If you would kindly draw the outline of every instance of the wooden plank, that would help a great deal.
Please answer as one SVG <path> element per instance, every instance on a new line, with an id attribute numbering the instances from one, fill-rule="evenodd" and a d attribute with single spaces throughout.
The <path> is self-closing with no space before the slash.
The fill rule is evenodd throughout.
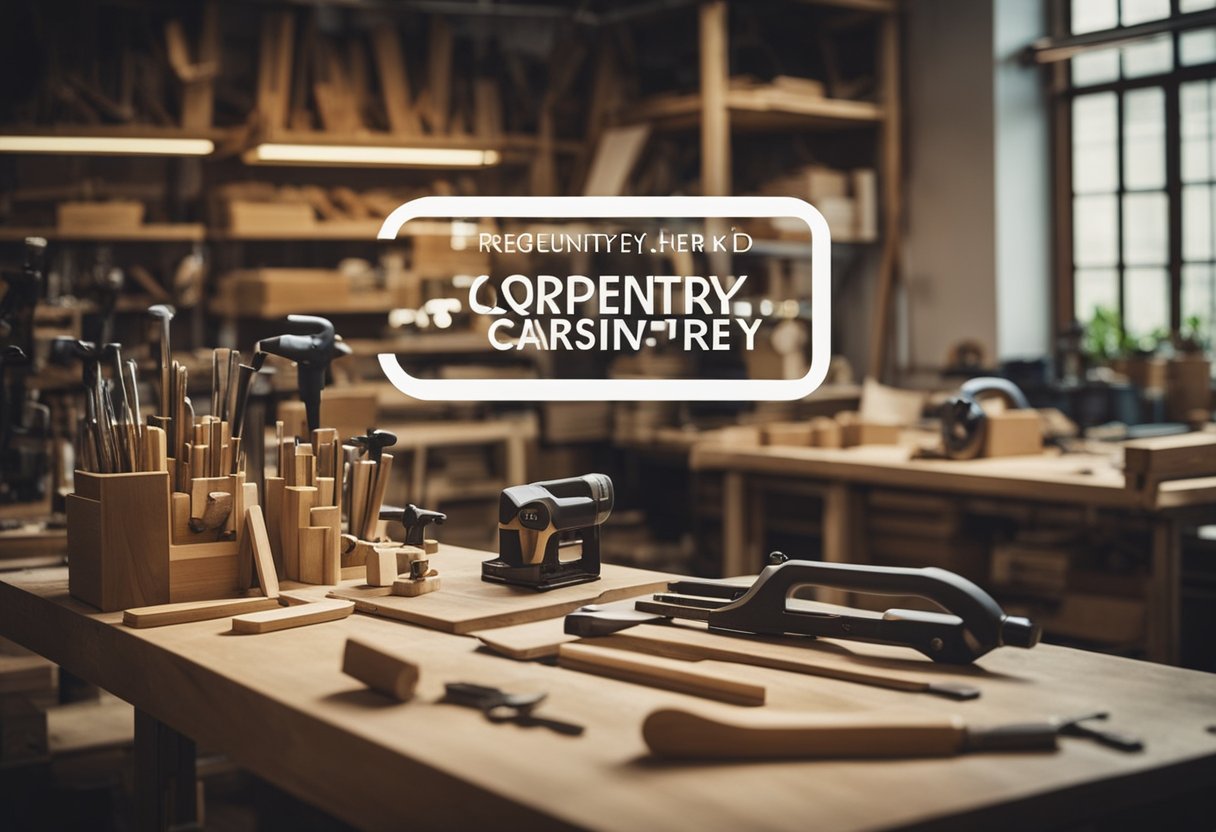
<path id="1" fill-rule="evenodd" d="M 415 598 L 392 596 L 391 587 L 377 588 L 361 586 L 362 581 L 345 582 L 328 595 L 356 601 L 358 612 L 392 618 L 452 633 L 461 633 L 562 616 L 585 604 L 603 603 L 660 591 L 666 587 L 666 579 L 659 573 L 605 564 L 599 581 L 538 593 L 530 589 L 483 581 L 481 577 L 481 557 L 470 556 L 469 550 L 445 545 L 441 551 L 430 557 L 431 566 L 443 577 L 443 590 Z"/>
<path id="2" fill-rule="evenodd" d="M 283 504 L 280 522 L 281 545 L 283 555 L 284 577 L 288 580 L 300 580 L 300 529 L 309 527 L 310 521 L 310 512 L 316 496 L 316 487 L 300 486 L 288 486 L 283 489 Z"/>
<path id="3" fill-rule="evenodd" d="M 428 119 L 431 133 L 442 135 L 448 133 L 451 109 L 451 79 L 453 46 L 451 32 L 443 18 L 438 15 L 432 15 L 428 43 L 428 73 L 427 78 L 429 98 Z"/>
<path id="4" fill-rule="evenodd" d="M 728 6 L 725 0 L 712 0 L 699 6 L 699 39 L 701 126 L 701 194 L 708 196 L 726 195 L 731 193 L 731 166 L 730 117 L 726 99 L 729 81 L 728 27 Z"/>
<path id="5" fill-rule="evenodd" d="M 370 487 L 370 497 L 364 509 L 364 519 L 362 520 L 360 537 L 371 540 L 375 535 L 375 530 L 379 520 L 379 514 L 390 477 L 394 459 L 392 454 L 386 452 L 381 455 L 380 464 L 375 468 L 373 481 Z"/>
<path id="6" fill-rule="evenodd" d="M 373 52 L 380 84 L 382 97 L 391 132 L 403 136 L 413 136 L 421 133 L 421 125 L 417 114 L 412 105 L 406 65 L 401 50 L 400 35 L 394 26 L 374 26 L 371 32 Z"/>
<path id="7" fill-rule="evenodd" d="M 419 677 L 419 668 L 413 662 L 361 639 L 349 638 L 344 646 L 342 672 L 366 684 L 369 688 L 399 701 L 407 701 L 413 696 Z"/>
<path id="8" fill-rule="evenodd" d="M 867 375 L 879 381 L 886 377 L 890 358 L 889 351 L 892 331 L 891 316 L 901 252 L 902 212 L 902 166 L 899 39 L 898 20 L 890 16 L 880 23 L 879 52 L 880 87 L 883 104 L 881 142 L 882 231 L 884 238 L 873 310 Z"/>
<path id="9" fill-rule="evenodd" d="M 337 585 L 341 580 L 341 560 L 340 555 L 341 533 L 341 521 L 340 508 L 333 506 L 314 506 L 310 511 L 310 525 L 328 528 L 322 553 L 321 579 L 317 582 L 329 585 Z"/>
<path id="10" fill-rule="evenodd" d="M 325 554 L 331 534 L 330 528 L 319 526 L 304 526 L 298 529 L 299 563 L 298 581 L 310 584 L 325 584 L 324 567 Z"/>
<path id="11" fill-rule="evenodd" d="M 259 596 L 244 598 L 233 598 L 175 603 L 127 609 L 123 614 L 123 625 L 139 629 L 218 619 L 242 614 L 274 609 L 279 606 L 277 599 Z"/>
<path id="12" fill-rule="evenodd" d="M 726 674 L 707 672 L 688 668 L 686 663 L 654 656 L 639 654 L 582 644 L 563 644 L 558 649 L 557 659 L 559 667 L 605 676 L 610 678 L 740 705 L 759 706 L 765 704 L 766 690 L 763 686 L 736 681 Z"/>
<path id="13" fill-rule="evenodd" d="M 252 505 L 245 510 L 246 535 L 250 542 L 250 548 L 259 583 L 264 595 L 271 598 L 278 598 L 280 588 L 269 535 L 260 506 Z"/>
<path id="14" fill-rule="evenodd" d="M 349 616 L 354 610 L 354 602 L 327 599 L 310 603 L 290 606 L 235 616 L 232 620 L 232 632 L 239 634 L 260 634 L 338 620 Z"/>

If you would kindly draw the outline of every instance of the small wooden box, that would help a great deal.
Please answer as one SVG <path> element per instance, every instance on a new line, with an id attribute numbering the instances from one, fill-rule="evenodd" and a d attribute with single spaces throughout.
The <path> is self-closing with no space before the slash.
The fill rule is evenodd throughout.
<path id="1" fill-rule="evenodd" d="M 240 200 L 233 200 L 228 203 L 229 228 L 234 232 L 247 234 L 292 232 L 315 227 L 316 221 L 312 207 L 307 202 L 263 202 Z"/>
<path id="2" fill-rule="evenodd" d="M 173 545 L 171 541 L 171 510 L 168 472 L 143 472 L 119 474 L 97 474 L 79 471 L 75 473 L 76 493 L 66 496 L 70 595 L 105 612 L 141 606 L 229 597 L 236 591 L 238 580 L 237 539 Z"/>
<path id="3" fill-rule="evenodd" d="M 169 557 L 169 476 L 167 472 L 147 472 L 120 474 L 98 474 L 76 471 L 75 476 L 76 493 L 66 496 L 67 532 L 69 559 L 69 591 L 72 596 L 104 611 L 115 611 L 133 607 L 168 603 L 170 599 Z"/>
<path id="4" fill-rule="evenodd" d="M 1031 409 L 1017 409 L 989 415 L 985 432 L 983 457 L 1001 457 L 1038 454 L 1042 452 L 1042 424 L 1038 411 Z"/>

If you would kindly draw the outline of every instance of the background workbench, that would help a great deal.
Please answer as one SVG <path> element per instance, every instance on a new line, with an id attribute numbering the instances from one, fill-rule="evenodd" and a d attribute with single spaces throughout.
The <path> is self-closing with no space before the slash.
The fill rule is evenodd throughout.
<path id="1" fill-rule="evenodd" d="M 121 613 L 100 614 L 68 598 L 65 568 L 7 573 L 0 578 L 0 631 L 136 705 L 138 758 L 148 765 L 182 749 L 169 741 L 176 731 L 222 752 L 263 778 L 350 823 L 369 829 L 429 828 L 766 829 L 871 829 L 933 822 L 965 828 L 1023 828 L 1047 821 L 1062 826 L 1092 818 L 1167 818 L 1171 812 L 1211 811 L 1210 785 L 1216 775 L 1216 736 L 1205 729 L 1213 720 L 1216 676 L 1051 646 L 994 652 L 972 668 L 936 667 L 904 650 L 850 643 L 807 648 L 848 650 L 869 667 L 912 668 L 936 678 L 962 678 L 983 687 L 982 699 L 961 703 L 758 668 L 704 663 L 769 687 L 769 708 L 832 713 L 865 710 L 958 713 L 975 723 L 991 724 L 1110 709 L 1114 726 L 1143 735 L 1147 750 L 1125 755 L 1083 740 L 1065 739 L 1056 754 L 1003 754 L 909 761 L 801 762 L 698 765 L 660 763 L 648 758 L 639 730 L 643 716 L 660 705 L 695 706 L 704 701 L 537 663 L 519 663 L 484 652 L 469 638 L 358 614 L 340 621 L 258 636 L 231 636 L 227 619 L 136 631 L 120 625 Z M 587 725 L 580 739 L 542 729 L 490 724 L 475 710 L 437 703 L 448 680 L 549 692 L 542 713 Z M 357 636 L 417 661 L 422 677 L 415 701 L 399 705 L 368 691 L 338 669 L 348 636 Z M 486 554 L 450 548 L 436 558 L 439 569 L 465 569 Z"/>
<path id="2" fill-rule="evenodd" d="M 862 446 L 846 449 L 774 447 L 733 447 L 718 443 L 705 443 L 694 446 L 689 463 L 698 474 L 720 476 L 720 528 L 713 531 L 722 541 L 721 574 L 728 576 L 753 573 L 763 565 L 766 548 L 767 505 L 776 494 L 808 503 L 805 519 L 816 499 L 822 501 L 821 558 L 839 562 L 867 562 L 864 499 L 869 489 L 879 488 L 916 495 L 942 494 L 956 499 L 981 498 L 1007 503 L 1113 511 L 1144 518 L 1151 532 L 1151 549 L 1144 589 L 1143 655 L 1155 660 L 1176 662 L 1179 651 L 1180 530 L 1185 523 L 1216 514 L 1216 476 L 1164 482 L 1153 494 L 1126 488 L 1123 475 L 1109 457 L 1096 454 L 1039 455 L 975 460 L 909 459 L 909 448 L 898 446 Z M 821 600 L 842 601 L 839 596 L 821 595 Z M 808 556 L 803 552 L 788 552 L 795 557 Z"/>

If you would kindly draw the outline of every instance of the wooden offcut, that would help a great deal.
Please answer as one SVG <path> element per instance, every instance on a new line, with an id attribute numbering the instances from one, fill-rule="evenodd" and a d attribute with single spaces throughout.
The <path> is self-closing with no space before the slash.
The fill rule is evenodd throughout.
<path id="1" fill-rule="evenodd" d="M 243 614 L 275 609 L 280 605 L 277 599 L 261 596 L 244 598 L 235 598 L 208 600 L 130 608 L 123 612 L 123 624 L 135 628 L 146 628 L 217 619 Z"/>
<path id="2" fill-rule="evenodd" d="M 349 616 L 354 610 L 354 603 L 346 601 L 326 599 L 303 604 L 280 607 L 276 609 L 235 616 L 232 620 L 232 632 L 239 634 L 260 634 L 337 620 Z"/>
<path id="3" fill-rule="evenodd" d="M 399 701 L 407 701 L 413 696 L 419 677 L 418 665 L 400 656 L 360 639 L 351 638 L 346 641 L 343 655 L 342 672 L 366 684 L 369 688 Z"/>

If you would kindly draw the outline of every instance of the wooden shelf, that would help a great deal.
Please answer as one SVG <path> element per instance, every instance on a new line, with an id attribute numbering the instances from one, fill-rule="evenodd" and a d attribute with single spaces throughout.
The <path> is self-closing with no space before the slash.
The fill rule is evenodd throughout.
<path id="1" fill-rule="evenodd" d="M 319 221 L 313 225 L 296 228 L 256 230 L 213 229 L 206 234 L 212 241 L 298 241 L 305 240 L 328 241 L 361 241 L 376 242 L 383 219 L 364 220 L 341 220 Z M 444 221 L 414 220 L 408 223 L 398 234 L 398 239 L 402 238 L 426 236 L 451 236 L 451 223 Z"/>
<path id="2" fill-rule="evenodd" d="M 725 94 L 732 130 L 769 130 L 819 128 L 824 129 L 844 129 L 880 124 L 885 114 L 882 106 L 872 102 L 844 100 L 804 95 L 773 87 L 759 89 L 731 90 Z M 648 98 L 630 112 L 629 120 L 634 122 L 651 121 L 657 129 L 677 130 L 694 128 L 700 124 L 702 108 L 701 95 L 695 94 L 666 95 Z"/>
<path id="3" fill-rule="evenodd" d="M 93 231 L 76 231 L 64 230 L 54 227 L 0 227 L 0 241 L 22 240 L 31 236 L 43 237 L 52 241 L 109 242 L 201 242 L 207 238 L 207 229 L 203 224 L 191 223 L 155 223 L 127 229 L 101 229 Z"/>

